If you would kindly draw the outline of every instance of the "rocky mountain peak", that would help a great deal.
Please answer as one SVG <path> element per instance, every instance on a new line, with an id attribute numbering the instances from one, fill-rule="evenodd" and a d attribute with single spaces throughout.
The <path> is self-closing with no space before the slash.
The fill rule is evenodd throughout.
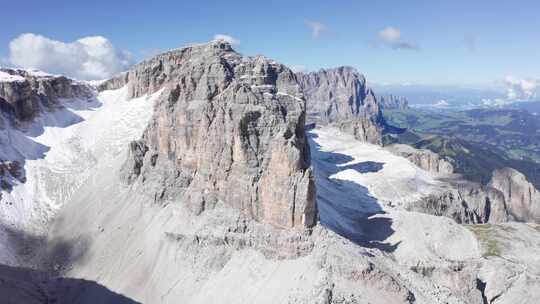
<path id="1" fill-rule="evenodd" d="M 382 130 L 384 126 L 381 109 L 373 91 L 367 86 L 365 77 L 352 67 L 343 66 L 309 73 L 298 73 L 298 80 L 307 101 L 308 122 L 319 124 L 334 124 L 344 131 L 351 133 L 360 140 L 378 144 L 382 143 Z"/>
<path id="2" fill-rule="evenodd" d="M 182 202 L 197 215 L 221 202 L 236 208 L 255 219 L 280 227 L 309 227 L 316 223 L 315 192 L 309 157 L 309 148 L 305 135 L 305 103 L 294 73 L 283 65 L 262 56 L 244 57 L 232 50 L 229 44 L 219 41 L 193 46 L 167 52 L 141 63 L 125 74 L 104 84 L 104 89 L 126 84 L 132 97 L 163 90 L 152 119 L 141 140 L 134 142 L 130 145 L 130 154 L 123 170 L 125 180 L 147 193 L 153 193 L 156 202 Z"/>

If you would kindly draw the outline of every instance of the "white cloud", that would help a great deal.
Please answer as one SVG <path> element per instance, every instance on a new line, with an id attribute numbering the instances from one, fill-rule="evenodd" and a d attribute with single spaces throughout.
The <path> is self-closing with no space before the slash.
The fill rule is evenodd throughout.
<path id="1" fill-rule="evenodd" d="M 50 39 L 49 38 L 31 33 L 26 33 L 12 40 L 9 45 L 10 53 L 10 62 L 17 66 L 25 68 L 33 68 L 56 74 L 61 74 L 80 79 L 88 80 L 99 79 L 105 79 L 125 70 L 131 65 L 131 56 L 129 53 L 116 50 L 109 40 L 101 36 L 95 36 L 85 37 L 75 41 L 67 43 Z"/>
<path id="2" fill-rule="evenodd" d="M 319 22 L 315 21 L 306 21 L 307 26 L 311 29 L 313 39 L 314 38 L 319 38 L 322 33 L 322 32 L 326 30 L 326 26 L 323 24 Z"/>
<path id="3" fill-rule="evenodd" d="M 389 26 L 378 32 L 378 37 L 381 42 L 386 45 L 394 49 L 401 49 L 416 50 L 420 48 L 414 43 L 402 40 L 401 37 L 401 33 L 399 29 L 394 27 Z"/>
<path id="4" fill-rule="evenodd" d="M 229 35 L 223 34 L 217 34 L 214 36 L 214 40 L 219 40 L 227 42 L 231 44 L 232 45 L 239 45 L 241 41 Z"/>
<path id="5" fill-rule="evenodd" d="M 507 95 L 508 99 L 513 100 L 530 100 L 539 97 L 540 80 L 536 79 L 524 79 L 508 76 L 503 82 L 505 86 L 507 91 Z"/>
<path id="6" fill-rule="evenodd" d="M 445 108 L 449 107 L 449 103 L 446 100 L 442 99 L 438 101 L 433 104 L 433 107 L 440 108 Z"/>
<path id="7" fill-rule="evenodd" d="M 401 37 L 401 34 L 399 30 L 393 27 L 386 27 L 386 28 L 380 31 L 379 34 L 379 38 L 383 41 L 389 43 L 395 43 L 399 41 Z"/>

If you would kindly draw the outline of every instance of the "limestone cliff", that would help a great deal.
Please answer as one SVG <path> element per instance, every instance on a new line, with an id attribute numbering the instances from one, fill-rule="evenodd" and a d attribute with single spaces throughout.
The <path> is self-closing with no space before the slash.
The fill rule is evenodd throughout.
<path id="1" fill-rule="evenodd" d="M 381 145 L 382 140 L 383 120 L 380 106 L 372 90 L 366 86 L 366 78 L 351 67 L 340 67 L 308 73 L 297 73 L 298 79 L 307 102 L 308 123 L 325 124 L 335 124 L 343 131 L 354 135 L 357 139 Z"/>
<path id="2" fill-rule="evenodd" d="M 0 111 L 13 114 L 18 121 L 30 121 L 44 110 L 52 110 L 60 105 L 60 99 L 84 98 L 88 98 L 92 96 L 92 89 L 88 85 L 70 79 L 63 76 L 56 76 L 24 70 L 10 69 L 0 69 L 0 73 L 11 76 L 8 80 L 0 78 Z"/>
<path id="3" fill-rule="evenodd" d="M 438 216 L 444 216 L 452 218 L 458 223 L 469 224 L 496 223 L 508 222 L 509 218 L 504 197 L 502 193 L 490 187 L 467 181 L 461 181 L 455 184 L 452 188 L 439 194 L 429 196 L 410 206 L 409 210 L 422 212 Z"/>
<path id="4" fill-rule="evenodd" d="M 512 168 L 504 168 L 494 171 L 492 178 L 489 185 L 503 193 L 509 213 L 515 220 L 529 222 L 540 222 L 540 193 L 527 179 L 523 174 Z"/>
<path id="5" fill-rule="evenodd" d="M 146 192 L 152 192 L 156 202 L 182 202 L 197 215 L 221 202 L 240 210 L 254 219 L 280 227 L 310 227 L 316 223 L 315 191 L 309 156 L 309 148 L 304 131 L 305 117 L 305 103 L 294 73 L 285 66 L 263 57 L 243 57 L 234 51 L 228 43 L 215 41 L 208 44 L 198 45 L 171 51 L 144 62 L 119 77 L 103 84 L 101 88 L 110 88 L 127 84 L 130 98 L 164 89 L 157 103 L 154 115 L 141 140 L 130 144 L 130 154 L 123 170 L 124 179 Z"/>

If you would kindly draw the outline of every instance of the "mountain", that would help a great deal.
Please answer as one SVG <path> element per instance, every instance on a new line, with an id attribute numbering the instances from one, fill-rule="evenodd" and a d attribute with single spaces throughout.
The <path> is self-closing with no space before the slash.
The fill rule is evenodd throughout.
<path id="1" fill-rule="evenodd" d="M 229 43 L 215 41 L 165 52 L 134 66 L 130 71 L 90 87 L 91 95 L 58 100 L 58 108 L 41 110 L 22 125 L 13 111 L 1 111 L 5 121 L 2 131 L 6 140 L 0 151 L 19 151 L 6 160 L 22 159 L 26 180 L 15 181 L 0 197 L 0 264 L 0 291 L 13 302 L 50 303 L 446 303 L 534 303 L 539 296 L 538 224 L 493 221 L 488 225 L 475 225 L 481 203 L 471 212 L 458 196 L 450 196 L 456 187 L 443 157 L 425 152 L 430 161 L 411 162 L 418 151 L 406 150 L 412 155 L 399 155 L 376 143 L 381 139 L 385 121 L 377 100 L 356 71 L 338 67 L 332 76 L 307 76 L 296 74 L 282 64 L 262 56 L 251 57 L 238 54 Z M 437 211 L 455 210 L 467 220 L 460 223 L 452 212 L 435 213 L 425 201 L 440 196 L 448 197 Z M 517 174 L 501 174 L 515 177 L 512 190 L 525 193 Z M 314 127 L 305 124 L 313 118 L 320 119 Z M 309 113 L 315 104 L 322 111 Z"/>
<path id="2" fill-rule="evenodd" d="M 342 130 L 352 134 L 359 140 L 380 144 L 384 127 L 380 105 L 372 90 L 366 86 L 366 78 L 351 67 L 340 67 L 333 69 L 321 70 L 314 72 L 297 74 L 300 85 L 306 99 L 307 107 L 307 122 L 321 125 L 330 124 L 336 125 Z"/>
<path id="3" fill-rule="evenodd" d="M 387 95 L 383 95 L 379 97 L 379 103 L 383 110 L 395 109 L 404 110 L 409 108 L 409 103 L 407 98 L 402 96 L 395 96 L 391 94 Z"/>
<path id="4" fill-rule="evenodd" d="M 119 80 L 114 79 L 102 85 L 110 87 L 127 79 L 128 95 L 135 97 L 164 88 L 152 119 L 141 140 L 131 142 L 128 159 L 124 167 L 125 180 L 129 183 L 134 183 L 147 193 L 154 193 L 155 200 L 162 201 L 173 198 L 182 201 L 197 213 L 213 208 L 218 202 L 225 202 L 257 219 L 280 227 L 313 226 L 316 220 L 316 211 L 312 173 L 309 168 L 309 150 L 305 136 L 305 102 L 302 98 L 293 72 L 284 66 L 263 57 L 245 58 L 233 51 L 229 44 L 213 44 L 208 46 L 183 49 L 166 53 L 137 65 Z M 178 61 L 184 63 L 177 68 Z"/>

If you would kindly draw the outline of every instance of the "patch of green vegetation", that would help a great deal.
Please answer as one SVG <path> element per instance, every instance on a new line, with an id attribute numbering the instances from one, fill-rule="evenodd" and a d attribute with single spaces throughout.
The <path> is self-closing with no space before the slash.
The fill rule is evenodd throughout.
<path id="1" fill-rule="evenodd" d="M 384 144 L 395 143 L 407 144 L 417 148 L 428 149 L 445 157 L 452 159 L 456 173 L 462 174 L 465 178 L 485 184 L 490 181 L 493 170 L 505 167 L 511 167 L 526 175 L 528 180 L 540 189 L 540 118 L 523 111 L 511 110 L 496 110 L 484 109 L 456 112 L 439 112 L 417 109 L 408 109 L 404 110 L 387 110 L 382 113 L 388 123 L 408 130 L 400 134 L 388 136 L 384 140 Z"/>
<path id="2" fill-rule="evenodd" d="M 501 256 L 501 246 L 497 240 L 498 236 L 495 226 L 488 224 L 483 224 L 479 225 L 463 225 L 474 233 L 482 248 L 482 256 L 486 257 L 495 256 Z"/>

